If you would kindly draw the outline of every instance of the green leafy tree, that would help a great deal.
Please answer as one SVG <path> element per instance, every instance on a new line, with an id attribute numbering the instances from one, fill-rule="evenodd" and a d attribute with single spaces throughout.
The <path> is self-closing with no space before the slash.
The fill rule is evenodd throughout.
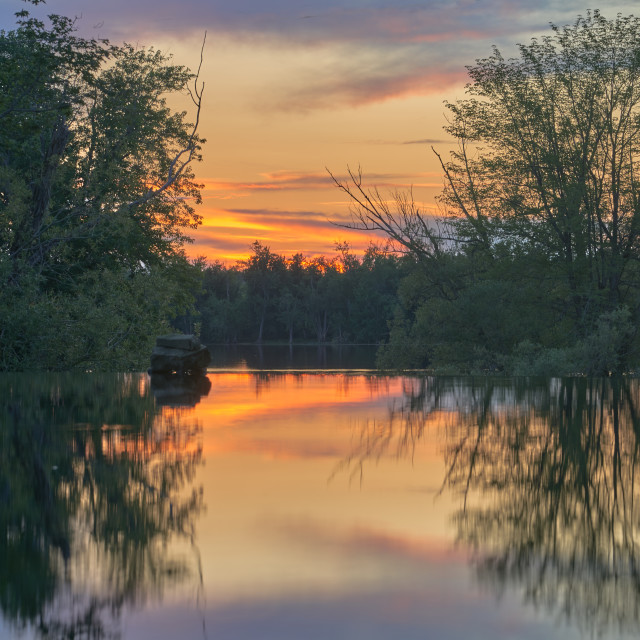
<path id="1" fill-rule="evenodd" d="M 223 344 L 236 343 L 242 341 L 249 330 L 249 302 L 247 296 L 247 284 L 243 281 L 241 272 L 235 267 L 227 268 L 219 262 L 205 266 L 203 273 L 203 292 L 196 297 L 196 307 L 201 325 L 201 339 L 206 343 L 218 343 Z"/>
<path id="2" fill-rule="evenodd" d="M 278 294 L 281 290 L 286 270 L 284 257 L 274 253 L 267 247 L 262 245 L 259 241 L 255 241 L 252 246 L 253 254 L 244 263 L 244 276 L 247 283 L 253 310 L 253 315 L 257 324 L 257 333 L 255 341 L 260 344 L 263 340 L 268 315 L 273 314 Z"/>
<path id="3" fill-rule="evenodd" d="M 0 368 L 139 367 L 156 333 L 166 328 L 169 314 L 188 305 L 197 286 L 198 270 L 188 263 L 182 247 L 188 240 L 186 231 L 201 222 L 193 206 L 201 200 L 190 166 L 199 159 L 202 140 L 197 133 L 203 88 L 196 76 L 157 51 L 80 38 L 71 19 L 51 14 L 48 25 L 21 11 L 15 30 L 0 33 Z M 194 101 L 195 123 L 189 123 L 186 113 L 170 109 L 167 96 L 187 92 Z"/>
<path id="4" fill-rule="evenodd" d="M 553 34 L 520 46 L 520 58 L 505 60 L 498 50 L 469 69 L 472 82 L 467 88 L 468 98 L 448 105 L 451 124 L 446 128 L 459 142 L 459 149 L 443 167 L 447 183 L 443 201 L 464 218 L 461 233 L 491 256 L 495 256 L 495 243 L 510 243 L 543 253 L 551 271 L 566 282 L 576 320 L 592 320 L 591 310 L 610 310 L 627 300 L 637 268 L 639 220 L 637 175 L 639 158 L 640 110 L 640 19 L 619 16 L 610 22 L 595 10 L 566 28 L 553 27 Z"/>
<path id="5" fill-rule="evenodd" d="M 330 315 L 334 308 L 336 299 L 334 287 L 332 285 L 337 276 L 336 263 L 322 256 L 309 261 L 305 269 L 305 283 L 307 287 L 307 294 L 305 298 L 305 313 L 308 327 L 312 333 L 316 342 L 321 343 L 328 342 Z"/>
<path id="6" fill-rule="evenodd" d="M 295 332 L 297 337 L 301 337 L 304 330 L 304 300 L 306 293 L 304 282 L 305 278 L 305 256 L 299 252 L 286 261 L 287 270 L 285 287 L 281 290 L 277 305 L 279 310 L 278 317 L 285 329 L 288 336 L 288 342 L 292 346 Z"/>
<path id="7" fill-rule="evenodd" d="M 290 258 L 277 254 L 257 241 L 252 246 L 252 256 L 232 268 L 220 263 L 206 264 L 200 261 L 196 266 L 202 271 L 203 289 L 197 294 L 194 314 L 180 316 L 172 322 L 175 328 L 185 331 L 196 325 L 201 326 L 201 339 L 208 344 L 251 343 L 270 340 L 292 344 L 296 342 L 372 344 L 386 340 L 396 304 L 398 283 L 407 271 L 405 262 L 386 250 L 372 245 L 362 259 L 351 253 L 348 245 L 343 245 L 339 257 L 318 256 L 310 259 L 298 252 Z"/>
<path id="8" fill-rule="evenodd" d="M 398 257 L 385 247 L 371 244 L 366 250 L 358 269 L 346 273 L 352 276 L 353 289 L 348 300 L 350 333 L 357 337 L 357 342 L 376 344 L 385 341 L 389 332 L 389 321 L 393 316 L 397 301 L 397 293 L 400 280 L 405 272 L 405 266 Z"/>
<path id="9" fill-rule="evenodd" d="M 384 232 L 395 244 L 395 248 L 410 255 L 421 274 L 423 298 L 398 316 L 397 339 L 427 343 L 427 363 L 439 365 L 457 353 L 461 368 L 473 369 L 477 353 L 490 353 L 491 366 L 504 367 L 505 359 L 524 340 L 546 349 L 583 348 L 581 370 L 592 373 L 628 370 L 637 357 L 636 330 L 620 329 L 618 320 L 629 313 L 624 326 L 636 327 L 640 302 L 638 286 L 640 246 L 640 189 L 638 181 L 640 149 L 640 18 L 618 16 L 610 21 L 594 10 L 565 27 L 552 26 L 552 33 L 519 46 L 519 56 L 506 60 L 498 50 L 470 67 L 466 98 L 448 104 L 448 125 L 444 128 L 459 144 L 447 160 L 438 155 L 445 177 L 441 216 L 433 219 L 419 209 L 410 194 L 395 194 L 395 207 L 376 191 L 365 189 L 360 172 L 352 172 L 350 182 L 335 182 L 354 202 L 353 227 Z M 627 343 L 613 354 L 600 353 L 589 359 L 587 344 L 596 344 L 606 325 Z M 404 349 L 391 345 L 386 354 L 402 353 Z"/>

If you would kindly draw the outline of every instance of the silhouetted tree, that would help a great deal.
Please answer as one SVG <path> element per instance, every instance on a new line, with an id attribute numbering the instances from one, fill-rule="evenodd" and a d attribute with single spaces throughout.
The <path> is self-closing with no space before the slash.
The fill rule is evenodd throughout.
<path id="1" fill-rule="evenodd" d="M 412 362 L 470 370 L 510 370 L 515 359 L 522 366 L 521 352 L 539 352 L 531 361 L 532 372 L 546 366 L 549 373 L 620 373 L 638 363 L 638 337 L 640 226 L 638 174 L 640 119 L 640 19 L 630 16 L 607 20 L 596 10 L 565 27 L 552 26 L 552 33 L 519 46 L 519 57 L 506 60 L 496 47 L 491 55 L 470 66 L 466 98 L 447 105 L 449 113 L 446 130 L 459 144 L 448 160 L 438 153 L 445 179 L 441 216 L 432 216 L 420 209 L 410 193 L 396 193 L 390 198 L 364 186 L 361 172 L 350 172 L 349 181 L 334 180 L 353 203 L 352 227 L 385 233 L 397 250 L 412 256 L 418 275 L 411 280 L 406 301 L 393 326 L 389 346 L 381 355 L 381 363 L 403 367 Z M 417 355 L 411 356 L 409 344 L 418 344 Z"/>
<path id="2" fill-rule="evenodd" d="M 200 201 L 199 187 L 194 181 L 191 164 L 199 160 L 202 141 L 197 132 L 203 90 L 196 76 L 157 51 L 77 37 L 73 19 L 52 14 L 46 24 L 21 11 L 14 31 L 0 31 L 0 369 L 50 368 L 139 368 L 158 332 L 166 329 L 169 314 L 188 306 L 197 287 L 198 271 L 187 261 L 182 246 L 188 239 L 185 232 L 201 222 L 192 205 Z M 194 101 L 195 123 L 188 122 L 186 114 L 169 109 L 166 95 L 187 91 Z"/>

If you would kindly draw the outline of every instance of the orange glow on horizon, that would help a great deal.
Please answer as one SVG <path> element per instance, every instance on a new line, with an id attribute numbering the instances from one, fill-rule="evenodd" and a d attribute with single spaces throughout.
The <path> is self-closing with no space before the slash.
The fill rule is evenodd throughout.
<path id="1" fill-rule="evenodd" d="M 195 240 L 183 248 L 190 259 L 202 257 L 211 262 L 219 261 L 230 267 L 247 259 L 251 255 L 253 242 L 258 241 L 272 251 L 289 259 L 294 255 L 300 253 L 309 261 L 315 258 L 324 257 L 330 260 L 338 257 L 336 243 L 348 242 L 353 255 L 361 257 L 371 243 L 378 244 L 386 240 L 380 234 L 343 228 L 327 222 L 311 220 L 306 222 L 302 221 L 281 219 L 269 219 L 267 214 L 263 216 L 245 216 L 217 210 L 209 210 L 201 213 L 205 216 L 201 226 L 187 233 Z"/>
<path id="2" fill-rule="evenodd" d="M 429 215 L 436 210 L 436 198 L 442 190 L 442 169 L 430 146 L 436 146 L 443 157 L 455 141 L 444 131 L 443 98 L 455 99 L 468 75 L 463 65 L 454 70 L 441 66 L 428 66 L 392 73 L 378 81 L 367 77 L 360 84 L 342 81 L 339 71 L 344 62 L 343 52 L 329 48 L 321 50 L 328 73 L 315 78 L 303 74 L 309 64 L 313 67 L 320 62 L 316 51 L 289 53 L 259 44 L 249 49 L 222 42 L 212 43 L 207 58 L 208 85 L 216 87 L 215 98 L 202 109 L 202 136 L 209 141 L 203 148 L 203 163 L 193 165 L 196 183 L 202 184 L 202 204 L 195 208 L 204 221 L 198 229 L 186 231 L 194 240 L 184 248 L 190 258 L 202 257 L 231 266 L 251 256 L 251 245 L 256 240 L 277 254 L 288 257 L 300 252 L 308 258 L 336 256 L 335 243 L 347 241 L 359 258 L 371 243 L 386 242 L 385 235 L 343 228 L 332 223 L 349 223 L 351 201 L 336 185 L 331 174 L 340 182 L 349 182 L 349 170 L 361 169 L 366 189 L 379 189 L 381 196 L 390 200 L 394 192 L 412 190 L 416 202 Z M 193 49 L 176 42 L 174 46 L 186 63 L 193 60 Z M 435 44 L 440 40 L 439 32 L 426 37 Z M 326 83 L 328 91 L 317 92 L 320 84 Z"/>

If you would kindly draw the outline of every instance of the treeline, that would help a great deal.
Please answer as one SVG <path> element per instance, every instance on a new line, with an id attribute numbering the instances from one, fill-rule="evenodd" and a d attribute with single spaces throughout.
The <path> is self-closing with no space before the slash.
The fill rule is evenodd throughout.
<path id="1" fill-rule="evenodd" d="M 509 244 L 494 240 L 495 260 L 477 251 L 450 250 L 428 256 L 391 251 L 388 246 L 371 245 L 360 258 L 352 253 L 347 245 L 338 245 L 339 256 L 308 258 L 299 253 L 288 258 L 255 241 L 250 258 L 233 266 L 197 261 L 202 285 L 192 310 L 174 319 L 173 329 L 186 333 L 196 332 L 207 344 L 265 343 L 378 344 L 376 364 L 384 370 L 426 369 L 441 373 L 532 375 L 603 374 L 633 370 L 639 358 L 639 337 L 630 302 L 640 300 L 629 291 L 626 304 L 608 305 L 606 295 L 593 296 L 587 301 L 590 309 L 576 308 L 562 268 L 540 252 L 516 253 Z"/>
<path id="2" fill-rule="evenodd" d="M 256 241 L 248 259 L 230 268 L 219 262 L 208 264 L 201 261 L 202 277 L 202 291 L 197 297 L 194 311 L 175 320 L 174 327 L 183 332 L 199 331 L 202 341 L 209 344 L 260 343 L 266 341 L 293 342 L 379 344 L 388 339 L 390 321 L 396 308 L 398 286 L 408 269 L 403 260 L 383 247 L 371 244 L 362 257 L 354 255 L 346 243 L 337 245 L 339 255 L 333 258 L 319 257 L 308 259 L 300 253 L 286 258 Z"/>

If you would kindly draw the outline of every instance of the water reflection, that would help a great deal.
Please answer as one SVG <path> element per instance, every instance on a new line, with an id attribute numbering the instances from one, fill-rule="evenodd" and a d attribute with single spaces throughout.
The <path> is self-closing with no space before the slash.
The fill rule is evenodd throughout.
<path id="1" fill-rule="evenodd" d="M 410 458 L 428 428 L 441 429 L 447 470 L 442 489 L 456 493 L 460 504 L 454 516 L 458 542 L 473 550 L 473 563 L 480 584 L 500 596 L 515 588 L 521 592 L 525 601 L 592 634 L 640 632 L 640 507 L 640 492 L 637 477 L 640 448 L 640 386 L 636 380 L 578 379 L 535 381 L 429 379 L 405 381 L 403 404 L 390 408 L 387 419 L 360 423 L 358 442 L 336 470 L 362 478 L 368 463 L 385 455 Z"/>
<path id="2" fill-rule="evenodd" d="M 207 380 L 152 380 L 145 376 L 0 376 L 0 560 L 0 636 L 53 638 L 198 636 L 267 638 L 578 637 L 576 629 L 610 638 L 640 631 L 638 553 L 640 518 L 636 509 L 640 387 L 636 380 L 506 380 L 333 375 L 236 374 L 211 374 Z M 554 628 L 557 619 L 570 623 Z"/>
<path id="3" fill-rule="evenodd" d="M 125 605 L 135 605 L 160 596 L 167 587 L 199 572 L 196 548 L 193 553 L 172 553 L 176 542 L 182 540 L 191 548 L 195 521 L 202 508 L 202 490 L 191 485 L 202 458 L 198 425 L 183 415 L 178 407 L 157 413 L 146 375 L 109 375 L 30 376 L 0 376 L 0 397 L 5 399 L 0 412 L 0 609 L 16 633 L 26 630 L 46 638 L 96 638 L 119 637 L 119 618 Z"/>
<path id="4" fill-rule="evenodd" d="M 242 368 L 251 370 L 270 369 L 290 369 L 299 370 L 332 369 L 375 369 L 376 345 L 324 345 L 208 345 L 212 358 L 210 367 L 214 369 Z"/>
<path id="5" fill-rule="evenodd" d="M 157 403 L 162 406 L 187 406 L 194 407 L 202 398 L 207 396 L 211 388 L 211 382 L 203 373 L 187 374 L 177 373 L 152 373 L 150 377 L 151 388 Z"/>

